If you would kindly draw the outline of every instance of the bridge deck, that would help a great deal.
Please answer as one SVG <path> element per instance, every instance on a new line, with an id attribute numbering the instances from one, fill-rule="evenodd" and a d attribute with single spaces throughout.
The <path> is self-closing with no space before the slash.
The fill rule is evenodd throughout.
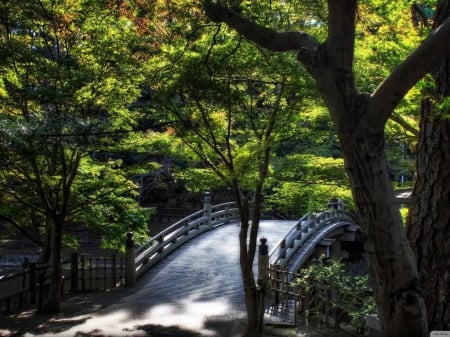
<path id="1" fill-rule="evenodd" d="M 148 284 L 142 288 L 146 295 L 161 299 L 167 303 L 187 302 L 185 301 L 204 303 L 212 301 L 228 308 L 240 311 L 244 310 L 243 292 L 239 264 L 239 243 L 238 239 L 239 227 L 238 223 L 232 223 L 206 233 L 180 247 L 146 273 L 139 281 L 139 283 Z M 262 221 L 259 236 L 268 238 L 268 245 L 277 243 L 295 223 L 295 221 L 275 221 Z"/>

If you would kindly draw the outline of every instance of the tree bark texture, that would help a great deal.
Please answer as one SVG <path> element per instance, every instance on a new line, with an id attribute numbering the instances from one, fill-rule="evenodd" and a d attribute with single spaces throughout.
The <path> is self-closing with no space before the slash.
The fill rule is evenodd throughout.
<path id="1" fill-rule="evenodd" d="M 250 224 L 248 199 L 236 185 L 235 188 L 235 192 L 240 213 L 240 230 L 239 234 L 240 256 L 240 265 L 242 277 L 247 315 L 247 330 L 250 332 L 257 330 L 257 322 L 258 318 L 257 305 L 257 289 L 252 267 L 254 263 L 249 263 L 249 258 L 248 235 Z"/>
<path id="2" fill-rule="evenodd" d="M 430 330 L 450 330 L 450 195 L 450 123 L 447 118 L 433 117 L 433 105 L 427 98 L 422 105 L 422 115 L 420 141 L 418 149 L 417 174 L 409 216 L 408 235 L 412 246 L 417 258 L 417 263 L 420 279 L 423 285 L 425 299 Z"/>
<path id="3" fill-rule="evenodd" d="M 420 278 L 423 286 L 429 326 L 430 330 L 450 330 L 450 185 L 450 122 L 448 116 L 450 110 L 449 106 L 439 109 L 438 105 L 450 100 L 450 57 L 442 59 L 432 71 L 432 79 L 427 80 L 433 84 L 423 92 L 425 97 L 422 102 L 420 132 L 417 151 L 416 172 L 416 178 L 408 220 L 408 236 L 417 258 L 417 264 Z M 442 0 L 438 2 L 434 25 L 437 26 L 450 16 L 450 1 Z"/>
<path id="4" fill-rule="evenodd" d="M 388 172 L 384 154 L 384 137 L 382 131 L 377 134 L 371 134 L 371 130 L 366 128 L 359 128 L 356 133 L 344 127 L 339 132 L 343 150 L 345 154 L 346 166 L 349 176 L 362 233 L 365 249 L 368 255 L 369 269 L 372 276 L 379 317 L 386 336 L 428 336 L 424 302 L 420 283 L 413 254 L 407 240 L 398 209 L 394 201 L 394 194 Z"/>
<path id="5" fill-rule="evenodd" d="M 61 308 L 61 293 L 63 277 L 62 260 L 62 227 L 63 222 L 59 221 L 55 221 L 53 228 L 51 246 L 51 255 L 50 260 L 51 278 L 48 299 L 44 307 L 44 311 L 48 313 L 58 313 Z"/>

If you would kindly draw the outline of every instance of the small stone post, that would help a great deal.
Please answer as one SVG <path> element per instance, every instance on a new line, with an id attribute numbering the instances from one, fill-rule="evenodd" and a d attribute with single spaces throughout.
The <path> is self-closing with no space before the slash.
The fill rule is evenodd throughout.
<path id="1" fill-rule="evenodd" d="M 257 326 L 258 332 L 262 332 L 263 330 L 264 317 L 265 307 L 264 301 L 267 290 L 269 278 L 269 258 L 267 242 L 267 238 L 261 238 L 260 241 L 258 261 L 258 319 Z"/>
<path id="2" fill-rule="evenodd" d="M 211 224 L 211 194 L 209 191 L 205 191 L 204 194 L 204 216 L 208 217 L 208 228 Z"/>
<path id="3" fill-rule="evenodd" d="M 135 251 L 134 246 L 133 233 L 128 231 L 127 236 L 126 242 L 125 263 L 125 286 L 132 286 L 136 283 L 136 279 L 135 256 Z"/>

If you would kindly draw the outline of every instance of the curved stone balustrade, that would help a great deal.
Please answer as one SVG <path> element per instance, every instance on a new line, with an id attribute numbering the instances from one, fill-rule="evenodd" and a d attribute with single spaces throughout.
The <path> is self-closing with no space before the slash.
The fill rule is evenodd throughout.
<path id="1" fill-rule="evenodd" d="M 351 214 L 341 209 L 337 210 L 336 209 L 323 211 L 317 214 L 306 214 L 296 223 L 283 239 L 278 242 L 272 249 L 269 255 L 271 264 L 285 268 L 303 246 L 303 257 L 295 257 L 298 261 L 295 265 L 291 265 L 289 269 L 293 271 L 301 266 L 311 254 L 316 245 L 331 232 L 336 229 L 341 227 L 348 228 L 349 231 L 354 231 L 357 227 L 355 220 Z"/>
<path id="2" fill-rule="evenodd" d="M 229 202 L 211 206 L 206 200 L 204 209 L 196 212 L 193 214 L 178 221 L 166 229 L 159 233 L 154 237 L 143 245 L 137 248 L 135 252 L 135 259 L 136 277 L 139 277 L 155 264 L 171 252 L 186 242 L 199 235 L 218 226 L 228 223 L 231 221 L 239 219 L 239 212 L 234 202 Z"/>

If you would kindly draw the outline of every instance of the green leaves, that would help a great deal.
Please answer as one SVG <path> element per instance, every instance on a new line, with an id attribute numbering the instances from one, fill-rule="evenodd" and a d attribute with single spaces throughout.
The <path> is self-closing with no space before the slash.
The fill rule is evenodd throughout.
<path id="1" fill-rule="evenodd" d="M 100 162 L 89 156 L 95 150 L 103 151 L 110 143 L 118 143 L 137 122 L 138 114 L 130 111 L 130 107 L 140 94 L 140 86 L 146 75 L 146 58 L 141 54 L 138 30 L 133 21 L 123 13 L 112 9 L 106 1 L 31 1 L 4 2 L 0 27 L 0 53 L 7 56 L 0 64 L 0 96 L 2 109 L 0 116 L 0 152 L 7 165 L 0 166 L 0 190 L 3 202 L 10 206 L 3 209 L 3 213 L 25 228 L 32 226 L 42 234 L 43 245 L 55 222 L 78 221 L 105 231 L 105 238 L 116 238 L 130 228 L 145 235 L 148 212 L 137 208 L 136 186 L 121 172 L 118 159 L 111 165 L 108 161 Z M 28 218 L 14 214 L 13 202 L 21 204 Z M 110 231 L 111 225 L 118 230 Z"/>
<path id="2" fill-rule="evenodd" d="M 270 180 L 272 192 L 266 201 L 266 207 L 289 215 L 295 219 L 309 212 L 316 212 L 326 208 L 326 204 L 331 197 L 341 198 L 348 207 L 352 208 L 353 203 L 348 179 L 345 172 L 343 158 L 322 157 L 311 154 L 293 154 L 283 158 L 279 158 L 274 162 L 273 169 L 274 173 Z"/>
<path id="3" fill-rule="evenodd" d="M 333 259 L 326 259 L 323 254 L 316 263 L 304 269 L 301 269 L 293 283 L 300 288 L 302 293 L 306 294 L 310 293 L 314 294 L 315 303 L 317 303 L 317 307 L 311 307 L 307 309 L 310 314 L 316 311 L 320 312 L 321 306 L 347 313 L 351 319 L 350 324 L 354 327 L 360 329 L 365 327 L 365 315 L 376 313 L 376 308 L 371 288 L 369 284 L 367 275 L 359 276 L 352 276 L 347 274 L 345 270 L 345 266 L 342 261 Z"/>

